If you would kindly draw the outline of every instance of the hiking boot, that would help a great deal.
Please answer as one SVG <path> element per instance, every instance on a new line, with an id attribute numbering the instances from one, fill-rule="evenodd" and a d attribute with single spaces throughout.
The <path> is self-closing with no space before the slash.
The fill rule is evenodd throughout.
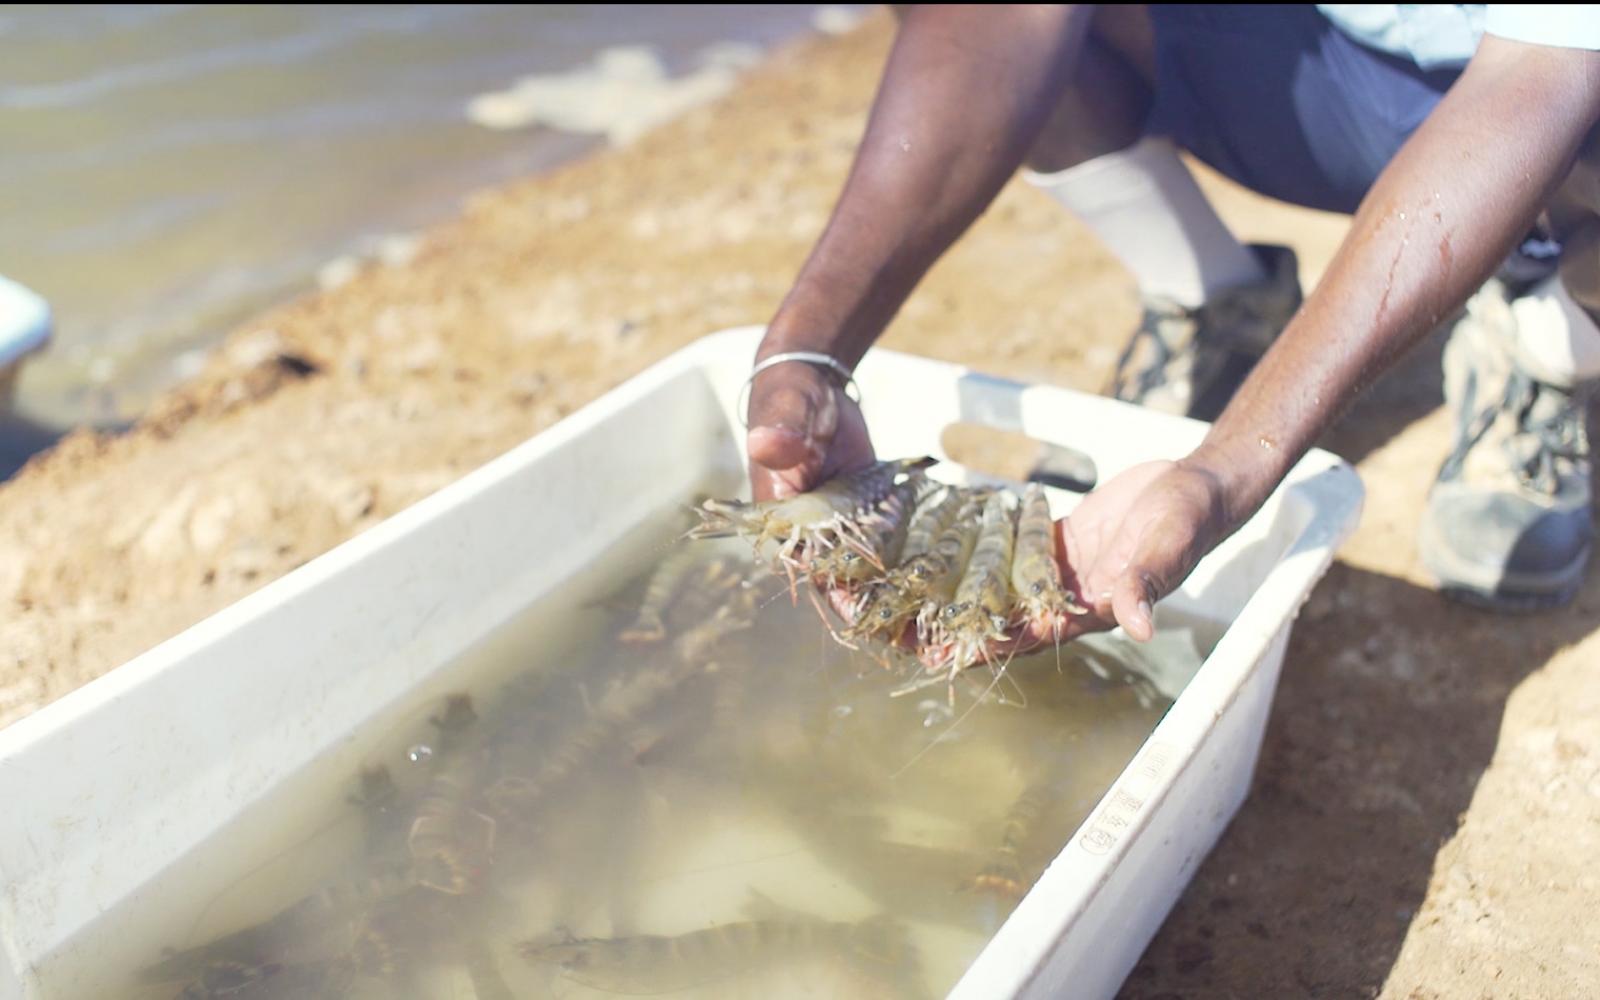
<path id="1" fill-rule="evenodd" d="M 1267 275 L 1262 281 L 1224 291 L 1200 306 L 1191 309 L 1157 297 L 1146 297 L 1142 322 L 1122 354 L 1106 394 L 1118 399 L 1165 412 L 1209 420 L 1219 413 L 1250 369 L 1281 332 L 1302 301 L 1294 250 L 1284 246 L 1250 245 Z"/>
<path id="2" fill-rule="evenodd" d="M 1537 610 L 1570 602 L 1581 584 L 1592 544 L 1590 468 L 1585 418 L 1594 383 L 1561 386 L 1538 380 L 1515 360 L 1517 322 L 1505 283 L 1493 279 L 1469 302 L 1465 316 L 1455 326 L 1444 354 L 1446 404 L 1456 417 L 1455 443 L 1431 490 L 1421 526 L 1419 545 L 1421 560 L 1446 595 L 1499 610 Z"/>

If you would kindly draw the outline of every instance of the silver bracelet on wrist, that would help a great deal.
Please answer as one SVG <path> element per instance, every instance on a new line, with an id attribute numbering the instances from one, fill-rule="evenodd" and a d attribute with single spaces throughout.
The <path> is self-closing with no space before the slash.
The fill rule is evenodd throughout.
<path id="1" fill-rule="evenodd" d="M 737 412 L 741 421 L 748 430 L 749 424 L 748 404 L 750 392 L 754 379 L 762 372 L 781 363 L 792 362 L 804 362 L 825 368 L 842 379 L 841 387 L 848 398 L 859 404 L 861 400 L 860 390 L 850 369 L 836 358 L 826 353 L 801 351 L 779 353 L 766 358 L 754 366 L 741 388 L 737 405 Z"/>

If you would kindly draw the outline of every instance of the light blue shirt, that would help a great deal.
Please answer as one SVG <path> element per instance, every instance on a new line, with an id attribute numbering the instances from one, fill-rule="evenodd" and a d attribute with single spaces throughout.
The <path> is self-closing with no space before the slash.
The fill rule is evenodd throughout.
<path id="1" fill-rule="evenodd" d="M 1344 33 L 1364 45 L 1412 61 L 1425 70 L 1463 67 L 1471 57 L 1484 33 L 1533 44 L 1600 50 L 1600 5 L 1462 4 L 1376 4 L 1368 5 L 1317 5 L 1320 12 Z"/>

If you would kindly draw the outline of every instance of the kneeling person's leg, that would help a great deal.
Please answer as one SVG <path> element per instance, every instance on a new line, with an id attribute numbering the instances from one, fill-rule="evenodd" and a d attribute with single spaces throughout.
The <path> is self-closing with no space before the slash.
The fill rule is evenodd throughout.
<path id="1" fill-rule="evenodd" d="M 1177 144 L 1165 135 L 1146 134 L 1159 67 L 1150 17 L 1142 8 L 1121 6 L 1099 12 L 1078 85 L 1064 98 L 1029 161 L 1028 180 L 1071 210 L 1132 274 L 1144 304 L 1144 320 L 1120 360 L 1108 391 L 1119 398 L 1168 411 L 1203 416 L 1214 415 L 1249 365 L 1236 362 L 1260 355 L 1300 304 L 1296 260 L 1286 248 L 1245 247 L 1229 231 L 1180 158 Z"/>
<path id="2" fill-rule="evenodd" d="M 1446 348 L 1446 401 L 1457 417 L 1456 442 L 1431 491 L 1419 541 L 1423 562 L 1448 594 L 1502 609 L 1535 609 L 1569 602 L 1583 581 L 1592 545 L 1593 530 L 1587 410 L 1600 378 L 1600 196 L 1600 150 L 1589 150 L 1551 207 L 1551 224 L 1562 240 L 1560 273 L 1536 282 L 1525 292 L 1497 280 L 1475 296 Z"/>

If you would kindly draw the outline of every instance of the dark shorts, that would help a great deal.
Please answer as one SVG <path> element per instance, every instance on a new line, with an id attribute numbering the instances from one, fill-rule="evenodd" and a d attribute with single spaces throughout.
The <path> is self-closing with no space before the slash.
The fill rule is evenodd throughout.
<path id="1" fill-rule="evenodd" d="M 1353 212 L 1378 175 L 1459 74 L 1459 69 L 1424 71 L 1411 62 L 1364 47 L 1339 31 L 1310 5 L 1151 5 L 1157 64 L 1156 97 L 1147 132 L 1169 136 L 1218 171 L 1253 190 L 1292 203 L 1332 211 Z"/>

